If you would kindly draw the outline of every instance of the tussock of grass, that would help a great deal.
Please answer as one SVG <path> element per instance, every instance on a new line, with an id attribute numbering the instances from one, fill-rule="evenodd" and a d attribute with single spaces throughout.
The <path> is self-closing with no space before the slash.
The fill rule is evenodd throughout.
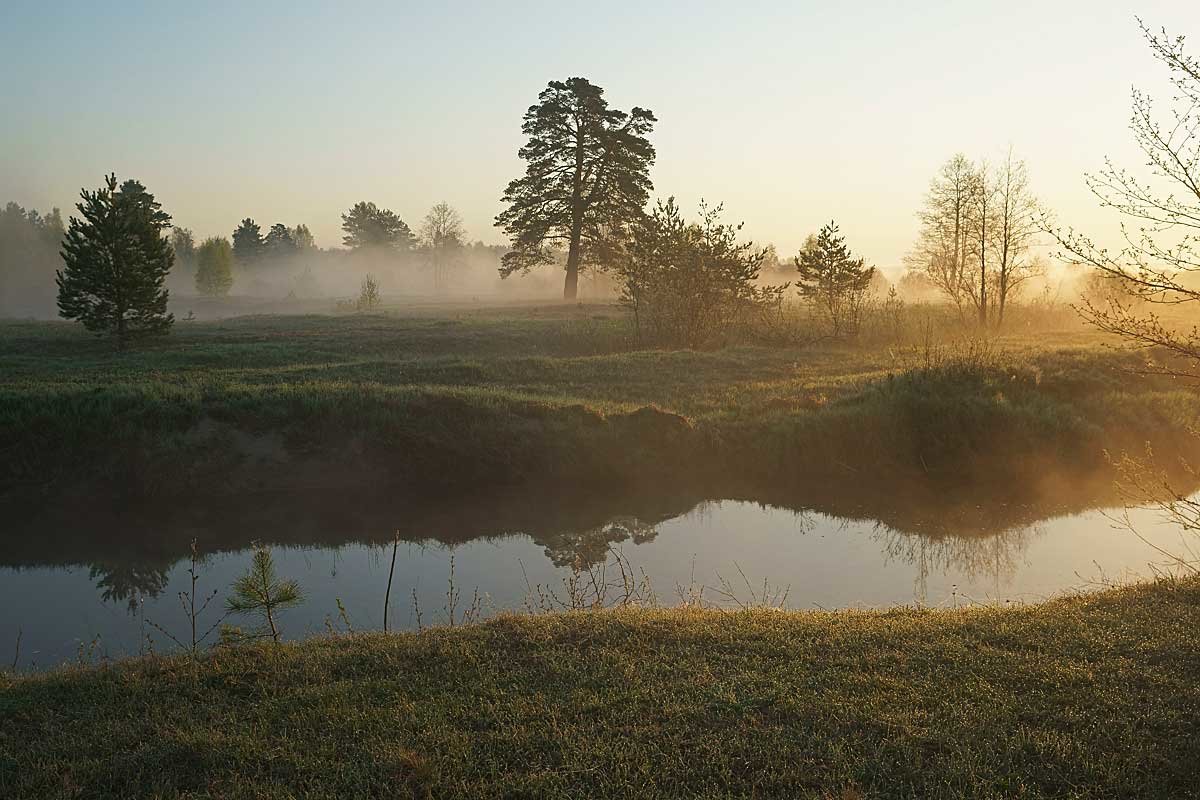
<path id="1" fill-rule="evenodd" d="M 102 797 L 804 797 L 1195 797 L 1200 789 L 1200 665 L 1200 582 L 1165 580 L 1027 607 L 955 611 L 817 612 L 646 610 L 503 617 L 483 624 L 411 634 L 311 640 L 297 644 L 217 650 L 194 665 L 183 657 L 160 657 L 0 680 L 0 795 L 7 798 Z"/>

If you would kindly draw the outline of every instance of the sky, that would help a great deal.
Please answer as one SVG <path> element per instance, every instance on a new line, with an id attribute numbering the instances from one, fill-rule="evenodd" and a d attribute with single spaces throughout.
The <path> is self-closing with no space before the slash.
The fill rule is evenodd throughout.
<path id="1" fill-rule="evenodd" d="M 1109 157 L 1135 168 L 1143 164 L 1127 130 L 1131 86 L 1148 89 L 1165 104 L 1171 93 L 1163 68 L 1149 55 L 1134 18 L 1190 36 L 1200 52 L 1200 3 L 1173 1 L 1042 0 L 1038 2 L 826 2 L 356 3 L 58 3 L 1 0 L 0 5 L 0 200 L 40 209 L 73 207 L 81 187 L 97 188 L 108 171 L 142 180 L 179 224 L 203 236 L 231 233 L 240 218 L 308 225 L 320 246 L 340 245 L 340 213 L 362 199 L 393 209 L 415 229 L 431 204 L 446 200 L 462 212 L 470 238 L 498 244 L 504 238 L 492 225 L 505 183 L 520 174 L 521 116 L 548 81 L 580 75 L 603 87 L 613 107 L 648 107 L 660 119 L 651 138 L 659 154 L 651 173 L 657 197 L 675 196 L 689 210 L 702 198 L 725 205 L 727 221 L 745 221 L 745 235 L 789 255 L 821 224 L 836 219 L 852 250 L 893 274 L 917 234 L 916 214 L 933 173 L 954 153 L 998 160 L 1010 146 L 1028 164 L 1034 191 L 1064 221 L 1103 235 L 1115 222 L 1098 209 L 1082 178 Z"/>

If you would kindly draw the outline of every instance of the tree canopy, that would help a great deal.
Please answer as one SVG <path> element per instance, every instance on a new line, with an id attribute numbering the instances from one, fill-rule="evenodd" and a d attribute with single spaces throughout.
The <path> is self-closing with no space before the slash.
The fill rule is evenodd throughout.
<path id="1" fill-rule="evenodd" d="M 197 267 L 195 275 L 195 286 L 200 293 L 210 296 L 225 296 L 233 285 L 233 251 L 229 241 L 222 237 L 211 237 L 203 242 L 197 250 Z"/>
<path id="2" fill-rule="evenodd" d="M 276 259 L 281 259 L 289 257 L 295 254 L 297 249 L 291 229 L 281 223 L 275 223 L 270 229 L 264 240 L 264 251 L 267 256 Z"/>
<path id="3" fill-rule="evenodd" d="M 378 208 L 373 202 L 359 202 L 342 215 L 343 243 L 352 250 L 359 251 L 369 250 L 403 252 L 411 251 L 416 241 L 410 227 L 391 210 Z"/>
<path id="4" fill-rule="evenodd" d="M 444 289 L 447 270 L 462 263 L 464 259 L 465 231 L 459 212 L 447 203 L 442 202 L 433 206 L 425 217 L 421 227 L 420 238 L 422 247 L 429 260 L 433 273 L 435 290 Z"/>
<path id="5" fill-rule="evenodd" d="M 553 262 L 556 248 L 567 247 L 567 256 L 564 298 L 576 298 L 579 272 L 595 245 L 605 240 L 607 229 L 624 225 L 642 215 L 652 187 L 648 172 L 656 156 L 648 137 L 657 118 L 648 110 L 636 107 L 628 113 L 610 108 L 601 88 L 578 76 L 567 80 L 550 82 L 524 116 L 522 132 L 529 138 L 518 154 L 526 163 L 525 175 L 510 182 L 501 200 L 508 206 L 496 217 L 496 223 L 510 239 L 512 250 L 504 256 L 500 272 L 503 276 Z"/>
<path id="6" fill-rule="evenodd" d="M 232 240 L 232 250 L 236 261 L 244 266 L 250 266 L 256 264 L 266 252 L 266 243 L 259 226 L 251 217 L 242 220 L 233 233 Z"/>
<path id="7" fill-rule="evenodd" d="M 72 217 L 63 244 L 64 268 L 57 273 L 58 305 L 63 318 L 80 320 L 89 331 L 115 334 L 121 348 L 131 337 L 165 333 L 173 323 L 173 316 L 166 311 L 168 296 L 164 281 L 174 262 L 174 253 L 164 232 L 171 227 L 171 218 L 142 184 L 129 179 L 118 187 L 115 175 L 109 175 L 104 186 L 95 191 L 83 190 L 77 208 L 82 218 Z"/>

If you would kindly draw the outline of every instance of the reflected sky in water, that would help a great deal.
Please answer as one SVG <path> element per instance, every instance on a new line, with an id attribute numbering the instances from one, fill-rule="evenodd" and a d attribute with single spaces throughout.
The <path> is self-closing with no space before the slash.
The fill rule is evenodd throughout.
<path id="1" fill-rule="evenodd" d="M 445 622 L 451 556 L 461 612 L 478 589 L 486 612 L 523 609 L 532 586 L 560 589 L 572 565 L 603 562 L 611 546 L 647 575 L 660 603 L 675 603 L 681 588 L 706 586 L 705 599 L 720 601 L 716 587 L 727 581 L 744 601 L 752 598 L 742 574 L 759 594 L 765 580 L 773 590 L 787 589 L 790 608 L 878 607 L 915 603 L 944 606 L 974 602 L 1036 601 L 1098 581 L 1148 575 L 1163 558 L 1152 546 L 1096 511 L 1061 517 L 988 535 L 931 536 L 900 532 L 878 523 L 768 507 L 741 501 L 705 502 L 685 513 L 653 524 L 626 514 L 594 527 L 525 533 L 506 529 L 456 544 L 400 542 L 396 563 L 390 617 L 393 628 L 415 627 L 417 605 L 426 625 Z M 188 625 L 177 592 L 188 588 L 188 563 L 181 551 L 173 564 L 117 554 L 107 561 L 65 566 L 0 567 L 0 661 L 10 664 L 21 631 L 21 668 L 42 668 L 77 658 L 81 645 L 95 657 L 119 657 L 145 650 L 148 636 L 157 651 L 175 647 L 147 619 L 183 638 Z M 327 619 L 337 623 L 339 599 L 357 630 L 380 629 L 392 544 L 350 543 L 338 546 L 272 546 L 280 576 L 298 579 L 307 595 L 304 605 L 283 614 L 284 635 L 292 639 L 325 631 Z M 199 627 L 205 628 L 219 617 L 229 585 L 250 563 L 249 549 L 230 549 L 203 557 L 198 594 L 219 593 Z M 1169 552 L 1185 553 L 1189 539 L 1148 510 L 1133 513 L 1141 535 Z M 204 550 L 204 531 L 194 531 Z"/>

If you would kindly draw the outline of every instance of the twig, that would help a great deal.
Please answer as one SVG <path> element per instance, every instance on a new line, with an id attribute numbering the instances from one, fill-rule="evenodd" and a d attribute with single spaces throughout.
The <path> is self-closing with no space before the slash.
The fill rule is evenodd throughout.
<path id="1" fill-rule="evenodd" d="M 400 535 L 399 528 L 394 533 L 394 543 L 388 580 L 385 596 L 383 615 L 383 631 L 388 633 L 388 615 L 390 600 L 390 593 L 392 586 L 396 557 Z"/>

